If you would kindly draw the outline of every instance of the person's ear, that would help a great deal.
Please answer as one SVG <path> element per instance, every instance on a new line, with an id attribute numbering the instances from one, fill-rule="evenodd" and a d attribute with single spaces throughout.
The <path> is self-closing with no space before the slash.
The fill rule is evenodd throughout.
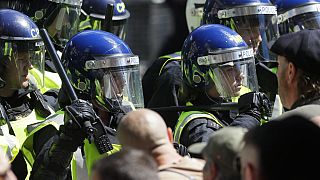
<path id="1" fill-rule="evenodd" d="M 287 78 L 288 84 L 291 84 L 295 82 L 296 81 L 297 73 L 297 69 L 295 65 L 293 63 L 289 62 L 288 64 L 287 71 Z"/>
<path id="2" fill-rule="evenodd" d="M 212 180 L 217 178 L 218 174 L 218 169 L 215 163 L 210 160 L 208 161 L 205 157 L 206 162 L 204 167 L 203 170 L 203 180 Z"/>
<path id="3" fill-rule="evenodd" d="M 242 180 L 254 180 L 258 179 L 256 177 L 257 172 L 255 172 L 255 167 L 252 165 L 254 164 L 248 163 L 246 164 L 245 164 L 243 177 L 244 179 Z"/>
<path id="4" fill-rule="evenodd" d="M 210 168 L 210 172 L 212 177 L 212 179 L 216 179 L 218 174 L 218 171 L 217 167 L 215 163 L 211 163 L 211 166 L 208 168 Z"/>
<path id="5" fill-rule="evenodd" d="M 169 126 L 167 129 L 167 134 L 170 142 L 173 143 L 174 139 L 173 141 L 173 133 L 171 128 Z"/>

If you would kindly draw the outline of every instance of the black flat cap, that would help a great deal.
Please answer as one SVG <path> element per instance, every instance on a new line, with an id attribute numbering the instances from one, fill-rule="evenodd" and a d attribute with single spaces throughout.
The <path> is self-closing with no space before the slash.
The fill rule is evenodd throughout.
<path id="1" fill-rule="evenodd" d="M 314 30 L 304 30 L 297 32 L 287 34 L 280 37 L 272 46 L 271 51 L 279 55 L 284 56 L 290 61 L 305 72 L 305 73 L 313 75 L 320 75 L 320 32 L 319 28 Z"/>

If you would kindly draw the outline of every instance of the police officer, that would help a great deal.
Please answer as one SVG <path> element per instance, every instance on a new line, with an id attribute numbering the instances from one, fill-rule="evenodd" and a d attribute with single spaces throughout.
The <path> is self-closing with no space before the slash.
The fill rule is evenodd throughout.
<path id="1" fill-rule="evenodd" d="M 23 12 L 30 17 L 31 17 L 34 22 L 41 28 L 46 28 L 55 45 L 58 50 L 62 52 L 62 51 L 66 44 L 70 39 L 70 38 L 78 32 L 78 28 L 80 12 L 81 10 L 82 0 L 72 0 L 68 1 L 54 0 L 38 1 L 40 0 L 33 0 L 24 2 L 24 7 Z"/>
<path id="2" fill-rule="evenodd" d="M 79 27 L 79 31 L 86 30 L 103 30 L 115 34 L 123 40 L 125 39 L 128 20 L 130 17 L 130 12 L 126 9 L 125 4 L 122 0 L 84 0 L 82 7 L 81 19 L 86 19 L 81 21 Z M 110 13 L 112 17 L 105 17 L 108 16 L 107 11 L 107 5 L 113 5 L 113 12 Z"/>
<path id="3" fill-rule="evenodd" d="M 229 111 L 214 111 L 210 112 L 202 111 L 195 111 L 183 112 L 179 118 L 174 133 L 174 140 L 186 146 L 199 142 L 207 141 L 211 134 L 219 128 L 230 125 L 251 128 L 257 126 L 261 123 L 261 119 L 270 112 L 269 101 L 265 94 L 256 92 L 258 86 L 255 72 L 254 55 L 254 50 L 248 46 L 241 36 L 234 31 L 222 25 L 203 25 L 194 30 L 186 39 L 182 49 L 182 61 L 183 83 L 180 94 L 180 100 L 186 102 L 186 105 L 194 106 L 209 105 L 216 105 L 223 102 L 233 102 L 238 101 L 239 105 L 239 115 L 234 118 L 231 116 Z"/>
<path id="4" fill-rule="evenodd" d="M 320 28 L 319 17 L 320 12 L 319 14 L 320 1 L 318 0 L 299 0 L 287 1 L 281 0 L 277 0 L 273 3 L 275 4 L 277 8 L 278 14 L 279 31 L 281 35 L 293 32 L 296 32 L 305 29 L 318 29 Z"/>
<path id="5" fill-rule="evenodd" d="M 32 0 L 28 1 L 20 0 L 15 1 L 20 1 L 19 5 L 15 5 L 11 7 L 20 11 L 27 15 L 37 24 L 39 28 L 45 28 L 48 32 L 52 40 L 59 55 L 60 55 L 69 39 L 78 32 L 78 27 L 81 8 L 82 0 L 72 0 L 68 1 L 54 0 Z M 50 58 L 46 54 L 46 59 L 45 64 L 38 64 L 31 72 L 35 79 L 42 93 L 48 91 L 52 94 L 56 93 L 55 89 L 59 89 L 61 86 L 61 81 L 59 76 L 56 72 L 56 70 Z M 44 66 L 46 71 L 45 72 L 44 79 L 40 79 L 41 74 L 37 71 L 38 66 Z M 59 109 L 59 106 L 54 108 Z"/>
<path id="6" fill-rule="evenodd" d="M 73 151 L 75 158 L 71 164 L 72 168 L 72 175 L 73 179 L 82 178 L 88 178 L 93 163 L 101 157 L 119 150 L 119 146 L 115 137 L 115 130 L 109 127 L 116 128 L 119 118 L 136 107 L 143 107 L 143 98 L 141 89 L 139 67 L 139 58 L 131 52 L 130 48 L 120 39 L 116 36 L 108 32 L 88 30 L 80 33 L 74 36 L 67 45 L 62 56 L 62 61 L 71 82 L 79 98 L 87 100 L 91 102 L 93 106 L 84 101 L 75 102 L 65 107 L 65 115 L 61 112 L 56 115 L 48 119 L 48 121 L 54 121 L 58 119 L 64 119 L 65 124 L 59 131 L 60 135 L 52 138 L 52 141 L 48 141 L 47 148 L 37 159 L 33 171 L 34 173 L 32 177 L 37 178 L 48 177 L 60 177 L 65 178 L 68 172 L 66 169 L 70 164 Z M 84 122 L 89 121 L 94 122 L 97 118 L 93 109 L 94 109 L 102 121 L 104 128 L 99 127 L 97 133 L 101 140 L 100 144 L 104 144 L 109 145 L 103 155 L 99 144 L 85 140 L 83 129 Z M 70 102 L 65 101 L 67 92 L 61 91 L 61 97 L 60 102 L 66 105 Z M 81 146 L 85 155 L 85 160 L 80 150 L 78 146 Z M 81 167 L 83 161 L 86 165 Z M 78 123 L 71 123 L 71 120 Z M 107 129 L 105 134 L 103 129 Z M 52 160 L 47 163 L 47 159 Z M 73 126 L 78 124 L 81 126 Z"/>
<path id="7" fill-rule="evenodd" d="M 82 0 L 65 1 L 53 0 L 47 1 L 33 0 L 29 1 L 19 0 L 13 1 L 4 1 L 0 6 L 13 9 L 22 12 L 27 15 L 36 23 L 38 27 L 42 28 L 46 28 L 50 35 L 60 55 L 67 41 L 74 35 L 78 32 L 78 26 Z M 59 89 L 61 86 L 61 81 L 57 73 L 53 64 L 48 57 L 44 63 L 42 64 L 38 62 L 34 63 L 34 69 L 30 72 L 32 76 L 32 80 L 37 84 L 42 93 L 52 89 Z M 38 70 L 45 67 L 45 71 L 44 80 L 42 77 L 44 73 Z"/>
<path id="8" fill-rule="evenodd" d="M 32 20 L 25 15 L 14 10 L 2 9 L 0 11 L 0 61 L 0 101 L 1 123 L 0 132 L 1 138 L 6 140 L 0 142 L 13 163 L 12 167 L 19 179 L 26 177 L 26 163 L 24 163 L 23 156 L 27 159 L 30 157 L 24 143 L 27 137 L 30 132 L 28 128 L 30 124 L 37 123 L 42 121 L 53 112 L 51 107 L 48 102 L 50 98 L 41 94 L 29 80 L 30 75 L 28 70 L 32 69 L 32 62 L 44 62 L 44 46 L 40 36 L 38 28 Z M 41 146 L 43 142 L 47 140 L 46 136 L 32 139 L 37 148 Z M 2 143 L 9 143 L 6 145 Z"/>
<path id="9" fill-rule="evenodd" d="M 162 56 L 158 59 L 154 61 L 152 65 L 148 68 L 143 77 L 142 81 L 144 97 L 144 103 L 146 107 L 151 108 L 162 107 L 175 106 L 179 106 L 179 100 L 177 94 L 178 91 L 182 82 L 182 74 L 180 65 L 181 63 L 181 51 Z M 200 25 L 201 17 L 202 19 L 203 8 L 205 1 L 203 0 L 188 0 L 186 6 L 186 19 L 188 27 L 190 32 L 194 29 Z M 158 113 L 163 117 L 168 127 L 174 129 L 177 120 L 180 115 L 180 112 L 175 112 L 159 111 Z"/>
<path id="10" fill-rule="evenodd" d="M 277 11 L 275 6 L 268 0 L 242 0 L 238 1 L 234 0 L 229 1 L 225 0 L 207 0 L 204 9 L 202 24 L 222 24 L 232 29 L 241 35 L 248 45 L 254 49 L 257 66 L 256 66 L 258 82 L 261 90 L 269 94 L 269 97 L 273 100 L 277 91 L 277 85 L 275 73 L 276 71 L 276 58 L 274 54 L 270 53 L 269 48 L 274 41 L 279 37 L 277 22 Z M 268 82 L 264 81 L 268 78 Z"/>

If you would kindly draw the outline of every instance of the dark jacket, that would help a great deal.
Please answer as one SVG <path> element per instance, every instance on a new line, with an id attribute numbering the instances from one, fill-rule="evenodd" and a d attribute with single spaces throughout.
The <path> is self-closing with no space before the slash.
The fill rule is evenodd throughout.
<path id="1" fill-rule="evenodd" d="M 188 123 L 183 130 L 181 135 L 180 142 L 183 145 L 187 147 L 194 143 L 201 142 L 207 142 L 212 134 L 213 133 L 222 127 L 218 124 L 211 120 L 206 118 L 197 118 Z M 219 122 L 225 126 L 237 126 L 249 129 L 260 125 L 260 121 L 253 117 L 249 115 L 245 114 L 240 114 L 233 118 L 231 111 L 214 111 L 209 113 L 213 114 L 219 121 Z M 197 100 L 192 102 L 193 104 L 198 106 L 203 105 L 207 105 L 215 103 L 206 97 L 199 97 Z"/>

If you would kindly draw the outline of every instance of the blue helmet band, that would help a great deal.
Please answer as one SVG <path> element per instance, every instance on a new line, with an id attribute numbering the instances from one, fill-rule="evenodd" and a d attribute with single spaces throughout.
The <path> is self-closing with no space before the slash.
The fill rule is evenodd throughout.
<path id="1" fill-rule="evenodd" d="M 276 15 L 277 13 L 276 7 L 274 6 L 245 6 L 243 7 L 237 7 L 229 9 L 219 10 L 218 13 L 218 18 L 220 19 L 224 19 L 241 16 L 254 15 L 260 15 L 258 14 L 265 15 Z"/>
<path id="2" fill-rule="evenodd" d="M 104 68 L 121 67 L 136 65 L 139 65 L 139 58 L 138 56 L 120 57 L 114 56 L 112 57 L 101 57 L 102 59 L 103 60 L 99 60 L 99 57 L 95 58 L 98 60 L 92 60 L 86 61 L 85 65 L 86 69 L 100 69 Z"/>
<path id="3" fill-rule="evenodd" d="M 67 5 L 70 5 L 81 6 L 82 4 L 82 0 L 47 0 L 55 3 L 69 4 Z"/>
<path id="4" fill-rule="evenodd" d="M 295 8 L 284 13 L 278 15 L 278 24 L 282 23 L 291 18 L 298 15 L 307 13 L 316 12 L 320 12 L 320 4 L 310 4 L 312 5 L 308 5 L 300 7 Z"/>
<path id="5" fill-rule="evenodd" d="M 210 54 L 206 56 L 202 56 L 197 58 L 197 61 L 199 65 L 209 65 L 213 64 L 224 63 L 237 60 L 245 59 L 254 57 L 254 52 L 252 48 L 247 48 L 249 49 L 241 49 L 241 50 L 224 53 L 216 54 Z"/>

